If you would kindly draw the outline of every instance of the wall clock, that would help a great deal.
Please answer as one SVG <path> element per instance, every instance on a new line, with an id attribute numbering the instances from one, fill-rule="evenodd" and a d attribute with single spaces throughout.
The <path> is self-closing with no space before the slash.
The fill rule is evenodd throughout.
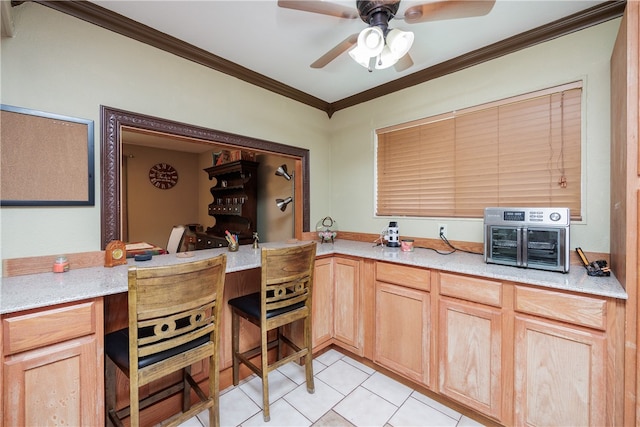
<path id="1" fill-rule="evenodd" d="M 169 189 L 176 185 L 178 178 L 178 174 L 175 168 L 170 165 L 166 163 L 159 163 L 153 166 L 152 166 L 149 172 L 149 179 L 152 184 L 156 187 L 160 189 Z"/>

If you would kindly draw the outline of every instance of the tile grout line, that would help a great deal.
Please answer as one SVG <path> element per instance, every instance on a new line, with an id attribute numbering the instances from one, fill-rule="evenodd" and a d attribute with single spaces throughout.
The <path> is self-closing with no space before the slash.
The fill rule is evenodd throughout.
<path id="1" fill-rule="evenodd" d="M 318 371 L 314 369 L 314 381 L 321 383 L 341 396 L 339 400 L 328 409 L 314 422 L 310 419 L 295 406 L 285 398 L 301 386 L 306 382 L 297 383 L 292 376 L 288 375 L 279 368 L 276 371 L 285 378 L 295 384 L 295 387 L 281 396 L 269 405 L 275 405 L 278 401 L 283 400 L 285 404 L 292 407 L 302 418 L 308 422 L 311 427 L 331 412 L 347 421 L 351 426 L 356 427 L 353 423 L 334 409 L 353 393 L 360 388 L 378 397 L 394 407 L 395 409 L 392 413 L 381 426 L 393 426 L 390 422 L 408 401 L 412 399 L 418 403 L 429 407 L 454 422 L 457 427 L 465 418 L 461 413 L 457 419 L 439 409 L 420 399 L 416 398 L 415 394 L 423 395 L 413 388 L 409 387 L 410 392 L 402 401 L 399 405 L 391 401 L 377 393 L 373 390 L 363 385 L 377 373 L 383 374 L 373 368 L 363 365 L 367 370 L 363 369 L 360 365 L 358 361 L 347 356 L 334 349 L 329 350 L 336 353 L 324 358 L 330 360 L 331 362 L 313 359 L 323 367 Z M 330 384 L 316 376 L 336 364 L 339 360 L 365 374 L 365 378 L 346 394 L 343 393 Z M 220 393 L 220 396 L 237 389 L 251 402 L 256 403 L 246 391 L 240 386 L 258 377 L 254 373 L 243 380 L 236 386 L 231 386 Z M 258 412 L 249 416 L 235 426 L 241 426 L 252 418 L 263 411 L 259 403 L 255 405 L 259 408 Z M 196 416 L 199 426 L 206 427 L 202 421 Z M 329 354 L 329 351 L 320 356 Z M 357 362 L 352 364 L 350 361 Z"/>

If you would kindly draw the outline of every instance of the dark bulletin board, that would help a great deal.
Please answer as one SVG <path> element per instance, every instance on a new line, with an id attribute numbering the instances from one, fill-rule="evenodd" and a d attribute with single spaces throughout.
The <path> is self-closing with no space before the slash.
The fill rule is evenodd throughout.
<path id="1" fill-rule="evenodd" d="M 94 205 L 94 126 L 93 121 L 5 105 L 1 104 L 0 112 L 0 206 L 69 206 Z"/>

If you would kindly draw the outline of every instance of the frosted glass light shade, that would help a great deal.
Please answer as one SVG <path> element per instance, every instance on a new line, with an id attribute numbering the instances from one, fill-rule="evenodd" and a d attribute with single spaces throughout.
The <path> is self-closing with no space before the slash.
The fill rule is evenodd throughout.
<path id="1" fill-rule="evenodd" d="M 391 67 L 397 63 L 399 58 L 393 54 L 388 46 L 385 47 L 377 59 L 376 58 L 375 67 L 377 69 L 385 69 Z"/>
<path id="2" fill-rule="evenodd" d="M 357 46 L 363 53 L 371 57 L 379 55 L 385 45 L 385 40 L 383 31 L 378 26 L 371 26 L 373 27 L 368 27 L 361 31 L 358 37 Z"/>
<path id="3" fill-rule="evenodd" d="M 370 67 L 369 66 L 371 56 L 366 52 L 362 50 L 359 46 L 356 46 L 356 47 L 352 49 L 348 52 L 351 57 L 355 61 L 359 64 L 366 68 Z"/>
<path id="4" fill-rule="evenodd" d="M 411 47 L 414 40 L 414 32 L 407 32 L 396 29 L 391 29 L 387 35 L 386 40 L 386 44 L 389 48 L 392 54 L 398 59 L 402 57 L 407 54 Z"/>

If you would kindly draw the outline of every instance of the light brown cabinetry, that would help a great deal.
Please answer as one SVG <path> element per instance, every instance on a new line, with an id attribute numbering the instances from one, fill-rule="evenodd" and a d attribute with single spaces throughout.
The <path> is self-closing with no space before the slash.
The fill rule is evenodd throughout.
<path id="1" fill-rule="evenodd" d="M 501 306 L 501 283 L 477 278 L 441 273 L 440 278 L 439 324 L 438 332 L 439 336 L 439 392 L 444 394 L 484 414 L 502 420 L 502 338 L 503 316 Z"/>
<path id="2" fill-rule="evenodd" d="M 538 426 L 565 425 L 598 426 L 607 424 L 606 370 L 608 365 L 606 355 L 606 335 L 601 329 L 606 329 L 606 301 L 602 299 L 515 286 L 515 310 L 530 313 L 524 314 L 517 313 L 515 320 L 515 380 L 514 397 L 515 423 L 519 425 L 534 425 Z M 582 327 L 587 324 L 590 328 Z"/>
<path id="3" fill-rule="evenodd" d="M 312 345 L 315 351 L 329 345 L 333 335 L 333 300 L 334 289 L 333 278 L 333 258 L 322 258 L 315 261 L 314 284 L 312 298 Z"/>
<path id="4" fill-rule="evenodd" d="M 605 298 L 555 291 L 460 274 L 436 272 L 414 267 L 377 261 L 375 281 L 375 307 L 374 362 L 501 423 L 520 425 L 604 425 L 615 421 L 615 400 L 606 394 L 619 395 L 620 388 L 614 384 L 612 372 L 619 369 L 617 358 L 606 357 L 614 352 L 620 331 L 616 329 L 615 301 Z"/>
<path id="5" fill-rule="evenodd" d="M 361 311 L 360 302 L 360 261 L 354 259 L 339 257 L 334 257 L 334 301 L 338 301 L 339 303 L 334 304 L 334 339 L 346 349 L 352 351 L 357 354 L 361 354 L 360 333 L 360 315 Z"/>
<path id="6" fill-rule="evenodd" d="M 626 381 L 618 381 L 624 384 L 623 417 L 616 421 L 620 425 L 640 425 L 640 414 L 638 396 L 640 396 L 640 357 L 637 349 L 640 341 L 640 310 L 638 305 L 639 299 L 640 276 L 638 269 L 640 258 L 638 239 L 638 229 L 640 205 L 640 151 L 638 145 L 640 138 L 640 2 L 636 0 L 626 2 L 625 11 L 612 52 L 610 65 L 611 121 L 611 158 L 610 239 L 611 268 L 629 296 L 624 309 L 626 326 L 624 340 L 624 369 L 618 374 Z"/>
<path id="7" fill-rule="evenodd" d="M 362 260 L 338 256 L 317 260 L 314 273 L 313 306 L 313 318 L 312 331 L 314 352 L 333 343 L 360 356 L 363 352 L 362 337 L 362 324 L 360 320 L 362 311 L 360 277 Z"/>
<path id="8" fill-rule="evenodd" d="M 432 326 L 431 315 L 430 272 L 424 269 L 379 262 L 376 266 L 374 361 L 414 381 L 427 386 L 431 385 L 430 367 L 431 335 Z"/>
<path id="9" fill-rule="evenodd" d="M 27 425 L 102 425 L 104 421 L 103 333 L 103 307 L 102 298 L 87 301 L 2 316 L 3 354 L 2 366 L 5 389 L 3 395 L 3 422 L 5 426 Z"/>
<path id="10" fill-rule="evenodd" d="M 602 333 L 579 330 L 575 328 L 525 316 L 517 316 L 515 323 L 515 409 L 516 425 L 554 426 L 561 425 L 600 426 L 605 425 L 604 394 L 605 387 L 604 374 L 605 364 L 604 337 Z"/>

